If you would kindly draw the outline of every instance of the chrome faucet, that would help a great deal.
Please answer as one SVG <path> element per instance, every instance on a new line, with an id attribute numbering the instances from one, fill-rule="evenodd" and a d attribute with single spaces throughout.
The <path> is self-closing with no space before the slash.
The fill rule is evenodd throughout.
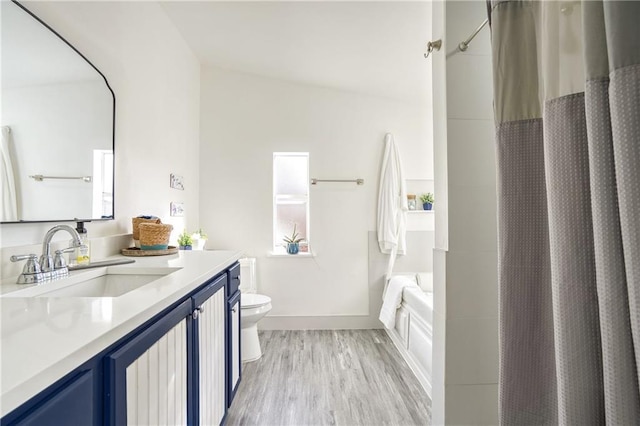
<path id="1" fill-rule="evenodd" d="M 57 225 L 50 229 L 45 235 L 43 242 L 42 254 L 39 261 L 36 254 L 11 256 L 10 261 L 15 262 L 23 260 L 27 260 L 22 273 L 18 278 L 17 284 L 36 284 L 41 282 L 68 276 L 69 272 L 63 254 L 74 250 L 78 248 L 84 247 L 80 237 L 76 230 L 67 225 Z M 72 236 L 72 246 L 62 250 L 56 250 L 55 255 L 55 259 L 51 254 L 51 241 L 54 235 L 61 230 L 67 231 Z"/>
<path id="2" fill-rule="evenodd" d="M 46 233 L 43 241 L 42 252 L 40 259 L 40 265 L 43 273 L 56 270 L 53 257 L 50 252 L 50 244 L 53 237 L 57 232 L 62 230 L 66 231 L 71 235 L 73 243 L 69 249 L 74 249 L 82 246 L 82 242 L 77 231 L 68 225 L 57 225 L 52 228 Z M 66 249 L 60 252 L 60 259 L 64 259 L 61 255 Z"/>

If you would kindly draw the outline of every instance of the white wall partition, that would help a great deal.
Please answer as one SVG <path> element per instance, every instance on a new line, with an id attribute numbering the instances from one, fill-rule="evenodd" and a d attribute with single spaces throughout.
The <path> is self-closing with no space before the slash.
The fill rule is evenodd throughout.
<path id="1" fill-rule="evenodd" d="M 490 33 L 487 26 L 472 40 L 466 53 L 457 50 L 458 43 L 466 39 L 487 17 L 486 3 L 475 1 L 434 2 L 434 38 L 443 38 L 443 49 L 432 57 L 434 83 L 434 113 L 436 177 L 436 190 L 441 203 L 436 210 L 436 247 L 434 254 L 433 394 L 433 424 L 498 424 L 498 418 L 498 320 L 496 180 Z"/>

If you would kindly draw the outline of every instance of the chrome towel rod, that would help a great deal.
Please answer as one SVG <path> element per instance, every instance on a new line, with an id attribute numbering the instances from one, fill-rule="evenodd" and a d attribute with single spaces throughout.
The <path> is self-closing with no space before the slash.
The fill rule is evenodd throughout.
<path id="1" fill-rule="evenodd" d="M 484 27 L 488 22 L 488 19 L 485 19 L 482 23 L 466 40 L 462 42 L 458 45 L 458 49 L 463 52 L 467 50 L 469 44 L 475 37 Z"/>
<path id="2" fill-rule="evenodd" d="M 311 181 L 310 181 L 312 185 L 315 185 L 320 182 L 340 182 L 355 183 L 358 185 L 364 185 L 364 179 L 360 178 L 350 180 L 336 179 L 323 179 L 311 178 Z"/>
<path id="3" fill-rule="evenodd" d="M 82 180 L 87 183 L 91 183 L 92 181 L 92 177 L 90 176 L 68 177 L 54 176 L 34 175 L 30 175 L 29 177 L 34 179 L 35 181 L 40 182 L 46 179 L 53 179 L 74 180 Z"/>

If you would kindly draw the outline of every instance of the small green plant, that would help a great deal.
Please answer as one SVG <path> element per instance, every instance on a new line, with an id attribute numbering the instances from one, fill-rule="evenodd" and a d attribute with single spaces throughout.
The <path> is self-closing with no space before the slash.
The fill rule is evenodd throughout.
<path id="1" fill-rule="evenodd" d="M 288 244 L 298 243 L 304 240 L 304 237 L 300 237 L 298 233 L 297 232 L 297 224 L 294 224 L 293 232 L 291 236 L 285 236 L 285 238 L 283 238 L 283 242 L 284 241 Z"/>
<path id="2" fill-rule="evenodd" d="M 427 194 L 422 194 L 420 197 L 420 199 L 423 204 L 428 203 L 433 204 L 434 202 L 434 195 L 431 193 L 425 193 Z"/>
<path id="3" fill-rule="evenodd" d="M 192 236 L 188 234 L 186 230 L 184 230 L 184 232 L 179 235 L 178 238 L 178 242 L 179 246 L 191 246 L 193 245 L 193 241 Z"/>

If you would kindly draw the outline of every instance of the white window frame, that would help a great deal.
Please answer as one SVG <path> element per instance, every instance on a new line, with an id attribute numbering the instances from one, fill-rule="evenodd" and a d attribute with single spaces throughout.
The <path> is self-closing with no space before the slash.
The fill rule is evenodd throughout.
<path id="1" fill-rule="evenodd" d="M 291 204 L 306 204 L 306 233 L 304 242 L 299 243 L 301 247 L 306 247 L 306 251 L 299 254 L 311 254 L 310 208 L 309 185 L 310 187 L 309 172 L 309 152 L 273 152 L 272 171 L 273 214 L 272 247 L 272 253 L 276 255 L 287 255 L 286 250 L 282 235 L 277 235 L 277 222 L 278 224 L 277 209 L 278 205 Z M 307 161 L 307 173 L 305 177 L 306 190 L 306 194 L 280 194 L 276 192 L 276 169 L 275 165 L 277 157 L 305 157 Z"/>

